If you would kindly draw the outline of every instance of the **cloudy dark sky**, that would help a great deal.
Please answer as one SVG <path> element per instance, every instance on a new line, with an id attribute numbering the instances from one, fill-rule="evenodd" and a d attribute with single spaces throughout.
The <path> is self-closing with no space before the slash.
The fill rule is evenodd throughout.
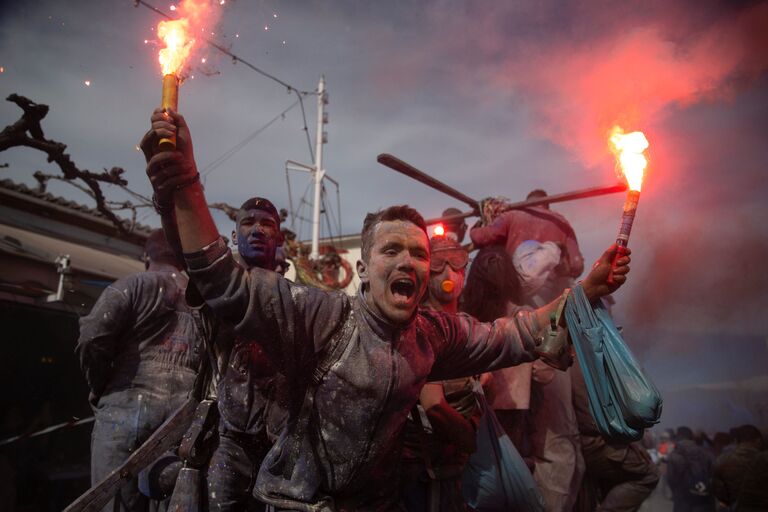
<path id="1" fill-rule="evenodd" d="M 357 232 L 365 212 L 394 203 L 411 203 L 429 217 L 459 203 L 376 164 L 377 153 L 391 152 L 476 198 L 499 194 L 516 200 L 538 186 L 556 192 L 609 183 L 615 180 L 604 134 L 614 122 L 648 133 L 651 162 L 631 243 L 635 251 L 634 280 L 617 295 L 617 312 L 637 353 L 663 387 L 737 379 L 763 373 L 768 364 L 768 274 L 763 267 L 768 243 L 768 144 L 768 2 L 701 2 L 517 1 L 227 1 L 215 37 L 242 57 L 300 89 L 313 90 L 321 73 L 326 75 L 330 98 L 325 168 L 341 185 L 343 231 Z M 160 82 L 155 50 L 143 42 L 151 38 L 159 16 L 129 0 L 5 2 L 0 11 L 0 93 L 16 92 L 52 107 L 44 126 L 47 136 L 66 143 L 75 162 L 83 168 L 124 167 L 133 189 L 148 194 L 141 155 L 135 149 L 153 107 L 159 103 Z M 199 166 L 205 167 L 295 101 L 282 87 L 205 48 L 207 76 L 198 68 L 181 89 L 180 109 L 191 124 Z M 208 199 L 236 204 L 257 193 L 287 207 L 284 161 L 310 161 L 298 108 L 292 110 L 207 177 Z M 615 236 L 623 197 L 615 196 L 557 206 L 573 223 L 588 261 L 593 261 Z M 0 155 L 10 166 L 1 175 L 28 184 L 35 169 L 51 170 L 38 152 L 20 148 Z M 19 117 L 16 106 L 1 102 L 0 121 L 5 126 Z M 315 106 L 312 96 L 306 102 L 310 130 L 314 133 Z M 86 201 L 64 185 L 51 185 L 55 192 Z M 293 189 L 303 190 L 307 179 L 297 175 Z M 221 231 L 229 231 L 229 223 L 219 216 Z"/>

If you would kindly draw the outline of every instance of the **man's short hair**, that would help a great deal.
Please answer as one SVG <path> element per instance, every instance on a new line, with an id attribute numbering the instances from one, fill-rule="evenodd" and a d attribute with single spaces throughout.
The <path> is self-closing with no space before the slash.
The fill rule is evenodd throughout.
<path id="1" fill-rule="evenodd" d="M 169 243 L 162 229 L 156 229 L 150 233 L 145 243 L 145 253 L 149 260 L 153 262 L 159 262 L 170 263 L 176 265 L 180 263 Z"/>
<path id="2" fill-rule="evenodd" d="M 435 236 L 430 239 L 430 249 L 432 253 L 436 252 L 456 250 L 464 250 L 459 242 L 452 238 L 441 236 Z"/>
<path id="3" fill-rule="evenodd" d="M 759 429 L 755 426 L 750 424 L 746 424 L 739 427 L 737 429 L 736 439 L 738 443 L 742 443 L 749 442 L 758 441 L 762 442 L 762 434 Z"/>
<path id="4" fill-rule="evenodd" d="M 531 191 L 530 191 L 526 197 L 526 200 L 539 197 L 547 197 L 548 195 L 546 191 L 542 189 L 535 189 Z"/>
<path id="5" fill-rule="evenodd" d="M 428 237 L 425 221 L 419 212 L 407 205 L 398 205 L 389 207 L 374 213 L 368 213 L 365 218 L 361 238 L 361 256 L 363 261 L 368 262 L 371 249 L 373 245 L 373 234 L 375 226 L 381 222 L 392 221 L 404 221 L 409 222 L 420 228 Z"/>
<path id="6" fill-rule="evenodd" d="M 279 214 L 272 202 L 267 199 L 259 197 L 252 197 L 244 202 L 239 209 L 236 215 L 236 223 L 239 224 L 245 214 L 250 210 L 261 210 L 266 212 L 272 216 L 279 227 L 281 222 Z"/>
<path id="7" fill-rule="evenodd" d="M 676 440 L 693 440 L 693 432 L 690 428 L 685 426 L 677 427 L 676 436 Z"/>

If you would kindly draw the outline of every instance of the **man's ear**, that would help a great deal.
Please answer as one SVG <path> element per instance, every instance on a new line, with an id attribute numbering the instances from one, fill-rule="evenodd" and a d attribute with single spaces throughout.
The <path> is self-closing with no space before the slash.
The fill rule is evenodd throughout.
<path id="1" fill-rule="evenodd" d="M 361 282 L 361 283 L 365 284 L 369 283 L 368 268 L 365 262 L 359 259 L 356 263 L 356 269 Z"/>
<path id="2" fill-rule="evenodd" d="M 231 238 L 233 245 L 237 246 L 238 245 L 237 238 L 237 234 L 235 230 L 232 230 L 231 234 Z"/>

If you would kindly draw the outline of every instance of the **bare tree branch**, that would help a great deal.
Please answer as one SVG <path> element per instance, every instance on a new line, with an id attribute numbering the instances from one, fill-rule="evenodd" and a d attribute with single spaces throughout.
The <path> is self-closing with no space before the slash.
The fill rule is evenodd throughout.
<path id="1" fill-rule="evenodd" d="M 42 151 L 48 155 L 47 162 L 55 162 L 62 171 L 62 176 L 53 175 L 37 171 L 32 175 L 37 180 L 39 192 L 45 192 L 48 181 L 52 179 L 62 181 L 71 185 L 94 199 L 97 209 L 123 233 L 130 233 L 137 225 L 137 209 L 153 206 L 152 200 L 127 188 L 127 181 L 123 178 L 124 170 L 117 166 L 99 173 L 79 169 L 65 152 L 67 145 L 45 138 L 41 123 L 49 111 L 48 105 L 37 104 L 25 97 L 12 93 L 6 100 L 16 104 L 24 113 L 20 119 L 0 132 L 0 152 L 15 147 L 28 147 Z M 135 204 L 130 201 L 111 201 L 106 199 L 101 188 L 102 183 L 115 185 L 138 200 L 142 204 Z M 234 222 L 238 209 L 226 203 L 211 203 L 208 207 L 222 211 Z M 114 212 L 116 210 L 131 210 L 131 221 L 121 220 Z M 8 164 L 1 164 L 0 167 L 8 167 Z"/>
<path id="2" fill-rule="evenodd" d="M 61 170 L 65 180 L 80 180 L 84 182 L 96 203 L 96 209 L 114 224 L 119 231 L 126 234 L 130 232 L 124 221 L 117 217 L 107 205 L 100 183 L 106 183 L 118 185 L 127 185 L 127 181 L 122 176 L 124 172 L 123 168 L 114 167 L 108 171 L 97 173 L 79 169 L 65 152 L 66 145 L 56 141 L 46 139 L 40 123 L 48 113 L 49 109 L 47 105 L 37 104 L 22 96 L 12 93 L 7 100 L 16 104 L 24 113 L 18 121 L 4 128 L 0 134 L 0 152 L 15 147 L 28 147 L 42 151 L 48 155 L 47 162 L 55 162 Z M 43 187 L 44 183 L 37 179 Z"/>
<path id="3" fill-rule="evenodd" d="M 208 204 L 209 208 L 217 209 L 224 212 L 232 221 L 236 221 L 236 216 L 238 209 L 226 203 L 220 202 L 218 203 L 214 203 Z"/>

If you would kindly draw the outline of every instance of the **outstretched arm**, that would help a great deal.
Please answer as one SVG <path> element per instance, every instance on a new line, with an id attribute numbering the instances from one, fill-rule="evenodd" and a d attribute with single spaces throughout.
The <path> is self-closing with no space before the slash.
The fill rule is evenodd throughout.
<path id="1" fill-rule="evenodd" d="M 163 211 L 173 207 L 179 237 L 190 277 L 204 299 L 219 319 L 234 326 L 237 335 L 262 340 L 273 359 L 281 364 L 297 364 L 321 350 L 346 316 L 349 300 L 343 293 L 329 294 L 316 289 L 295 289 L 289 282 L 273 272 L 259 268 L 245 269 L 235 263 L 226 243 L 220 238 L 206 201 L 195 164 L 192 143 L 188 127 L 183 117 L 175 112 L 156 109 L 151 116 L 152 128 L 142 141 L 142 148 L 148 158 L 147 172 L 155 193 L 155 199 Z M 177 146 L 173 151 L 158 151 L 157 140 L 176 134 Z"/>
<path id="2" fill-rule="evenodd" d="M 194 158 L 193 147 L 189 129 L 183 116 L 175 112 L 156 108 L 151 117 L 152 127 L 142 142 L 142 148 L 148 157 L 147 173 L 155 191 L 155 200 L 165 208 L 174 207 L 179 238 L 182 250 L 186 253 L 198 251 L 218 239 L 218 232 L 207 205 Z M 160 138 L 169 137 L 176 134 L 177 145 L 176 150 L 166 151 L 158 151 L 156 141 Z"/>
<path id="3" fill-rule="evenodd" d="M 513 317 L 501 318 L 491 323 L 480 322 L 467 315 L 450 315 L 424 312 L 439 326 L 441 343 L 437 360 L 429 380 L 449 379 L 466 376 L 515 365 L 537 359 L 536 347 L 541 343 L 552 314 L 557 312 L 560 298 L 534 311 L 518 311 Z M 619 258 L 613 273 L 613 281 L 609 284 L 608 277 L 617 247 L 614 245 L 604 252 L 582 284 L 586 296 L 594 303 L 601 297 L 610 294 L 626 281 L 630 259 L 629 255 Z"/>
<path id="4" fill-rule="evenodd" d="M 475 246 L 479 248 L 485 247 L 491 245 L 505 245 L 508 234 L 508 216 L 500 215 L 490 224 L 486 226 L 479 226 L 473 227 L 470 231 L 470 237 Z"/>
<path id="5" fill-rule="evenodd" d="M 601 297 L 611 294 L 626 282 L 629 267 L 631 250 L 627 248 L 626 256 L 617 259 L 617 265 L 613 272 L 613 281 L 609 282 L 608 277 L 610 273 L 613 260 L 619 247 L 614 244 L 609 247 L 594 264 L 591 271 L 581 283 L 585 293 L 590 302 L 594 305 Z M 539 326 L 547 326 L 551 315 L 557 311 L 560 298 L 536 310 L 535 313 Z"/>

